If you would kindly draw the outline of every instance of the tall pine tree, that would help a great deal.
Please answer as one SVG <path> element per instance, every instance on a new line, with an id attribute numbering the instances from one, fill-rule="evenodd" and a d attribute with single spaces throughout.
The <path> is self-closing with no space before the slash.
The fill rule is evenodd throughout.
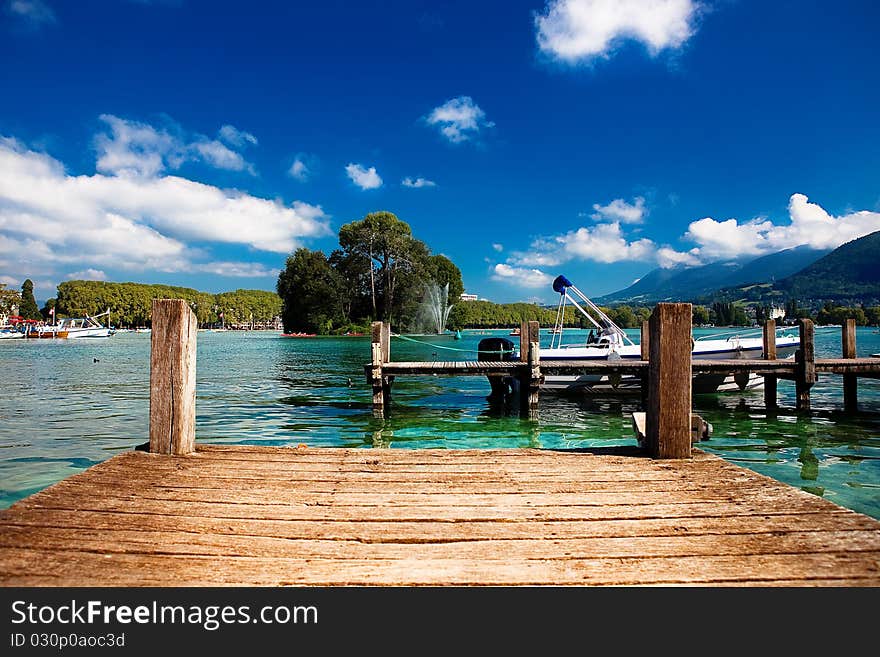
<path id="1" fill-rule="evenodd" d="M 33 294 L 33 284 L 30 279 L 26 279 L 22 285 L 21 302 L 19 310 L 19 315 L 26 319 L 41 320 L 43 319 Z"/>

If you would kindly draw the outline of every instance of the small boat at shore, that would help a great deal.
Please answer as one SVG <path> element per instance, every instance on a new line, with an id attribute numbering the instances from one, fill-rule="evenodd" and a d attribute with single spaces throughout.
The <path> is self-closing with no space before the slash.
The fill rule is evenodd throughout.
<path id="1" fill-rule="evenodd" d="M 99 323 L 98 318 L 109 315 L 110 311 L 97 315 L 78 318 L 63 318 L 59 320 L 58 324 L 41 326 L 36 327 L 36 332 L 39 338 L 54 338 L 83 339 L 108 338 L 115 334 L 116 330 Z"/>

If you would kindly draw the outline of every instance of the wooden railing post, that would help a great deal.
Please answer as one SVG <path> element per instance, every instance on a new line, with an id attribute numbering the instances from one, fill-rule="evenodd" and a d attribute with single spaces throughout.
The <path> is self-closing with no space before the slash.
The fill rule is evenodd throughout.
<path id="1" fill-rule="evenodd" d="M 195 412 L 197 319 L 185 299 L 157 299 L 152 302 L 151 354 L 150 363 L 150 452 L 164 454 L 183 455 L 195 452 Z"/>
<path id="2" fill-rule="evenodd" d="M 529 336 L 529 322 L 526 320 L 522 320 L 520 327 L 520 362 L 528 362 Z"/>
<path id="3" fill-rule="evenodd" d="M 650 324 L 648 320 L 642 321 L 640 339 L 640 359 L 643 361 L 649 361 L 650 355 Z M 648 402 L 649 380 L 649 373 L 645 368 L 640 375 L 640 389 L 642 406 L 642 410 L 646 411 Z"/>
<path id="4" fill-rule="evenodd" d="M 386 358 L 383 348 L 383 344 L 386 332 L 385 323 L 378 321 L 371 323 L 371 359 L 370 382 L 372 389 L 372 401 L 373 415 L 380 418 L 384 417 L 385 399 L 385 387 L 383 384 L 382 366 Z"/>
<path id="5" fill-rule="evenodd" d="M 815 366 L 814 327 L 812 320 L 808 319 L 799 319 L 799 328 L 800 346 L 795 355 L 795 359 L 797 364 L 795 376 L 796 388 L 796 406 L 797 410 L 809 411 L 811 406 L 810 397 L 810 388 L 818 381 Z"/>
<path id="6" fill-rule="evenodd" d="M 842 356 L 846 359 L 852 359 L 856 358 L 856 328 L 854 319 L 846 319 L 842 327 Z M 844 406 L 845 410 L 854 412 L 858 410 L 858 380 L 856 375 L 844 374 L 843 379 Z"/>
<path id="7" fill-rule="evenodd" d="M 540 368 L 540 331 L 539 322 L 531 321 L 523 328 L 528 340 L 527 359 L 528 366 L 520 379 L 520 393 L 521 415 L 525 417 L 534 417 L 537 411 L 539 403 L 539 390 L 543 380 Z"/>
<path id="8" fill-rule="evenodd" d="M 688 303 L 660 303 L 655 307 L 650 320 L 649 397 L 646 415 L 646 445 L 653 458 L 691 458 L 692 346 L 692 306 Z"/>
<path id="9" fill-rule="evenodd" d="M 774 319 L 770 319 L 765 322 L 763 329 L 763 358 L 766 360 L 777 360 L 776 345 L 776 323 Z M 764 401 L 766 410 L 772 410 L 777 408 L 777 375 L 764 375 Z"/>

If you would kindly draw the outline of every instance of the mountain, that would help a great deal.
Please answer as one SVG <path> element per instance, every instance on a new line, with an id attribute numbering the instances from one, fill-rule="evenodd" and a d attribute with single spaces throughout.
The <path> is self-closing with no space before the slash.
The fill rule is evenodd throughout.
<path id="1" fill-rule="evenodd" d="M 816 250 L 805 245 L 760 257 L 716 262 L 696 267 L 681 267 L 669 269 L 656 268 L 627 288 L 596 299 L 599 303 L 650 303 L 660 301 L 690 300 L 710 295 L 716 290 L 751 283 L 770 283 L 794 274 L 827 254 L 830 250 Z"/>
<path id="2" fill-rule="evenodd" d="M 779 281 L 775 288 L 788 296 L 801 299 L 829 299 L 880 298 L 880 230 L 844 244 L 800 271 Z"/>

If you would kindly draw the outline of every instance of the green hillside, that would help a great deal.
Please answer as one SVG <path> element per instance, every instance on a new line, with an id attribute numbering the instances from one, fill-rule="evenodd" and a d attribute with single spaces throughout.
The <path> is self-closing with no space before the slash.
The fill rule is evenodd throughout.
<path id="1" fill-rule="evenodd" d="M 842 245 L 827 255 L 797 273 L 778 282 L 776 288 L 786 296 L 795 298 L 832 299 L 880 298 L 880 230 Z"/>

